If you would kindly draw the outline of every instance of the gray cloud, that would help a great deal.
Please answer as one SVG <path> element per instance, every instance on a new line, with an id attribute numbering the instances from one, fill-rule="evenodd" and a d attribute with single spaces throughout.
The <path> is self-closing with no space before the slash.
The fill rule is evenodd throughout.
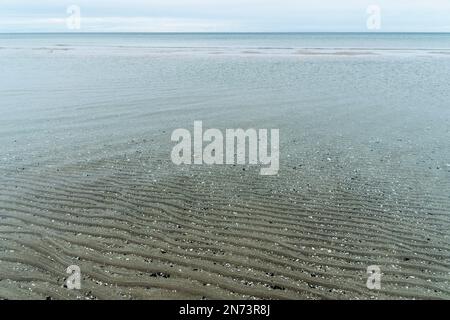
<path id="1" fill-rule="evenodd" d="M 312 2 L 308 0 L 129 0 L 12 0 L 2 0 L 2 9 L 0 15 L 0 32 L 55 31 L 64 31 L 64 20 L 67 16 L 66 7 L 73 4 L 80 6 L 82 13 L 83 31 L 184 31 L 188 32 L 197 31 L 365 31 L 367 15 L 366 9 L 369 4 L 378 4 L 382 10 L 382 31 L 440 31 L 444 32 L 449 31 L 450 19 L 450 0 L 373 0 L 344 0 L 340 1 L 326 0 Z"/>

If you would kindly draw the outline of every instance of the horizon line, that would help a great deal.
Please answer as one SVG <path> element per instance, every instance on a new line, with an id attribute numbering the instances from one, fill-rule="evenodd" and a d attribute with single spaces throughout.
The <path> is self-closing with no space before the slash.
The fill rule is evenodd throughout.
<path id="1" fill-rule="evenodd" d="M 219 32 L 209 31 L 160 31 L 156 32 L 152 31 L 84 31 L 53 31 L 49 32 L 45 31 L 19 31 L 1 32 L 0 30 L 0 34 L 326 34 L 397 34 L 450 34 L 450 31 L 229 31 L 231 32 L 223 31 Z"/>

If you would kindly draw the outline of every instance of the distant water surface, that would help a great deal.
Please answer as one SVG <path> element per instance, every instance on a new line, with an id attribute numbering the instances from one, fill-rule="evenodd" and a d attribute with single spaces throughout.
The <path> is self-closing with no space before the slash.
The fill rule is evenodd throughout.
<path id="1" fill-rule="evenodd" d="M 450 49 L 450 34 L 440 33 L 277 33 L 175 33 L 171 34 L 147 33 L 133 33 L 129 34 L 113 33 L 94 33 L 90 34 L 80 33 L 71 33 L 61 34 L 56 33 L 52 34 L 0 34 L 0 47 L 49 47 L 60 46 L 97 48 L 98 47 L 127 47 L 150 48 L 169 48 L 226 49 L 230 50 L 247 49 L 276 50 L 309 49 L 414 49 Z"/>

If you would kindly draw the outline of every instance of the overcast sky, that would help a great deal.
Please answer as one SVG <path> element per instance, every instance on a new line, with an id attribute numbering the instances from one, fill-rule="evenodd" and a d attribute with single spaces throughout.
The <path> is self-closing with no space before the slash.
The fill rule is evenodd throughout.
<path id="1" fill-rule="evenodd" d="M 366 22 L 369 16 L 366 11 L 369 5 L 378 5 L 381 11 L 381 31 L 390 32 L 394 31 L 427 32 L 450 32 L 450 0 L 285 0 L 70 0 L 0 0 L 0 32 L 64 32 L 69 31 L 66 26 L 67 6 L 76 5 L 81 9 L 81 29 L 75 31 L 96 32 L 255 32 L 338 31 L 367 31 Z"/>

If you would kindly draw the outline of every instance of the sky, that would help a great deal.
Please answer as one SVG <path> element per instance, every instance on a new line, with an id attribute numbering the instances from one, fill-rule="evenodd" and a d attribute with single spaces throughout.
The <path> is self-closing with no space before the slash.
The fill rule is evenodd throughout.
<path id="1" fill-rule="evenodd" d="M 0 33 L 5 32 L 363 32 L 367 31 L 388 32 L 450 32 L 450 0 L 231 0 L 48 0 L 0 0 Z M 78 16 L 78 8 L 80 20 L 72 20 Z M 373 24 L 374 17 L 379 24 Z"/>

